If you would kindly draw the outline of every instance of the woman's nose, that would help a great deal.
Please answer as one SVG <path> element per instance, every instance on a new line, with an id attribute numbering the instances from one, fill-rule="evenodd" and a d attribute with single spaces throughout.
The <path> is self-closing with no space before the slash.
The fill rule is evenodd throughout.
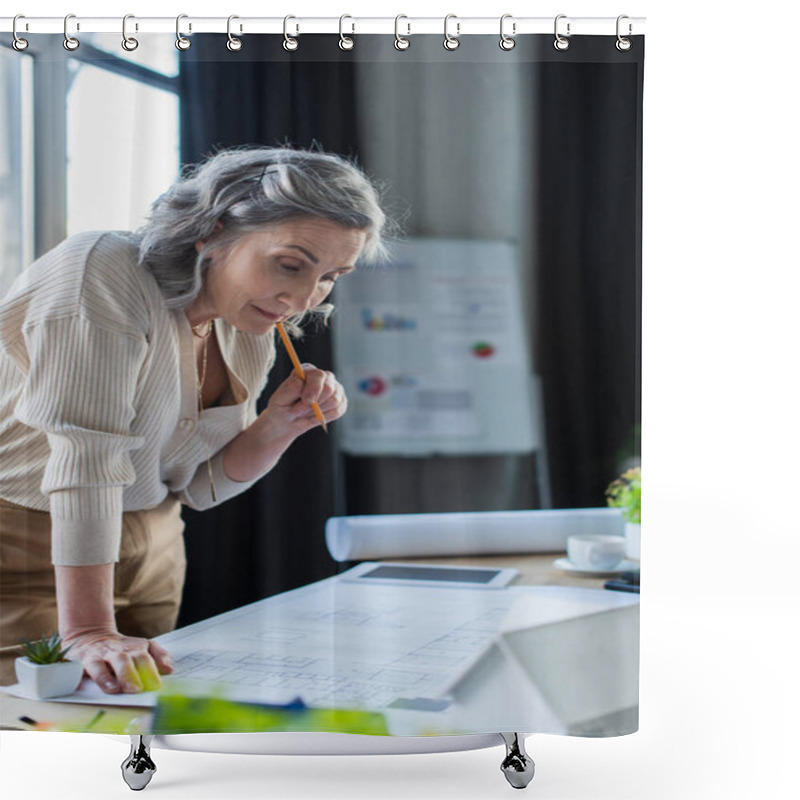
<path id="1" fill-rule="evenodd" d="M 303 313 L 316 304 L 315 296 L 318 288 L 316 282 L 309 281 L 293 287 L 289 290 L 282 292 L 279 298 L 290 307 L 294 313 Z"/>

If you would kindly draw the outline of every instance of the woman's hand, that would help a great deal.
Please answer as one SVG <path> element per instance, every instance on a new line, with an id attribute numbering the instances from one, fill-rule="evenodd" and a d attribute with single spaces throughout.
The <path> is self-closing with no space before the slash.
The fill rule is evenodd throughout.
<path id="1" fill-rule="evenodd" d="M 304 364 L 305 382 L 293 373 L 273 393 L 266 407 L 254 422 L 238 435 L 225 449 L 223 462 L 226 475 L 233 481 L 250 481 L 272 469 L 294 440 L 307 431 L 320 424 L 314 413 L 312 403 L 317 402 L 327 424 L 339 418 L 347 411 L 347 399 L 343 388 L 332 373 L 319 369 L 309 364 Z"/>
<path id="2" fill-rule="evenodd" d="M 312 407 L 313 402 L 318 403 L 327 424 L 343 416 L 347 409 L 347 400 L 343 387 L 331 372 L 319 369 L 310 364 L 302 364 L 306 379 L 302 381 L 294 372 L 276 389 L 262 415 L 268 418 L 270 424 L 279 436 L 283 433 L 295 437 L 320 424 Z"/>
<path id="3" fill-rule="evenodd" d="M 86 673 L 107 693 L 133 693 L 156 690 L 161 686 L 160 674 L 168 674 L 173 672 L 170 656 L 164 648 L 155 642 L 142 638 L 125 636 L 112 629 L 96 629 L 73 634 L 67 633 L 61 636 L 66 646 L 71 644 L 70 657 L 81 662 Z"/>
<path id="4" fill-rule="evenodd" d="M 107 693 L 130 693 L 157 689 L 161 683 L 159 673 L 167 674 L 173 671 L 168 653 L 162 646 L 143 638 L 123 636 L 116 628 L 114 608 L 114 563 L 80 566 L 55 565 L 58 614 L 58 628 L 65 645 L 71 645 L 69 655 L 82 663 L 86 673 Z"/>

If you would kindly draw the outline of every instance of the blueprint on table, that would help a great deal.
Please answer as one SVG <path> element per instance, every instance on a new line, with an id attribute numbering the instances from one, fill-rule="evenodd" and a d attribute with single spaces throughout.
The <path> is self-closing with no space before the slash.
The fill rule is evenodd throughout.
<path id="1" fill-rule="evenodd" d="M 286 703 L 299 696 L 306 704 L 314 706 L 384 708 L 398 698 L 436 698 L 462 673 L 490 643 L 520 590 L 490 590 L 348 583 L 334 578 L 256 603 L 161 637 L 159 641 L 171 652 L 176 670 L 170 681 L 197 690 L 223 689 L 225 697 L 247 701 Z"/>
<path id="2" fill-rule="evenodd" d="M 441 700 L 498 637 L 503 622 L 515 601 L 526 595 L 534 598 L 540 625 L 595 612 L 632 601 L 620 593 L 558 587 L 527 586 L 502 588 L 438 586 L 409 582 L 404 585 L 351 580 L 356 568 L 343 574 L 239 608 L 156 638 L 171 653 L 176 673 L 163 678 L 163 690 L 194 696 L 218 696 L 243 702 L 286 704 L 299 697 L 308 707 L 381 709 L 392 708 L 437 708 L 426 700 Z M 154 706 L 157 693 L 107 695 L 89 680 L 79 691 L 58 701 L 134 706 Z M 18 687 L 3 687 L 7 693 L 22 695 Z"/>

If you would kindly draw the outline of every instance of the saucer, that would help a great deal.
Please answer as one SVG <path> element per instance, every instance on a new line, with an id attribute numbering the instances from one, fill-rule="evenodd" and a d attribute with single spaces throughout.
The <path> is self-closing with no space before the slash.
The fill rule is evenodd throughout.
<path id="1" fill-rule="evenodd" d="M 566 557 L 556 559 L 553 563 L 553 566 L 558 569 L 569 573 L 590 576 L 612 576 L 617 575 L 624 571 L 634 570 L 639 568 L 639 564 L 625 559 L 612 569 L 605 570 L 580 567 L 575 565 Z"/>

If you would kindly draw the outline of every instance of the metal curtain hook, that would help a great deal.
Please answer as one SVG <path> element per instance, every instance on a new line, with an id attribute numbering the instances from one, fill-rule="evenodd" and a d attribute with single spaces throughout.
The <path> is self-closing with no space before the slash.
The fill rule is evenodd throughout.
<path id="1" fill-rule="evenodd" d="M 506 19 L 512 18 L 512 14 L 505 14 L 501 16 L 500 25 L 500 40 L 499 45 L 502 50 L 507 51 L 513 49 L 516 43 L 514 38 L 504 33 L 504 24 Z M 516 35 L 516 23 L 512 23 L 512 34 Z"/>
<path id="2" fill-rule="evenodd" d="M 26 18 L 22 14 L 14 16 L 12 28 L 13 36 L 13 41 L 12 46 L 17 51 L 24 51 L 29 46 L 29 42 L 25 39 L 18 36 L 17 29 L 17 20 Z"/>
<path id="3" fill-rule="evenodd" d="M 176 40 L 175 45 L 178 50 L 183 51 L 188 50 L 192 42 L 181 34 L 180 26 L 181 20 L 189 16 L 186 14 L 178 14 L 176 21 Z M 189 28 L 191 32 L 191 23 Z"/>
<path id="4" fill-rule="evenodd" d="M 621 36 L 620 29 L 621 28 L 620 24 L 623 19 L 629 19 L 628 15 L 621 15 L 617 18 L 616 29 L 617 40 L 615 45 L 618 50 L 624 52 L 630 50 L 632 45 L 631 40 Z M 628 23 L 628 35 L 631 35 L 632 31 L 632 24 Z"/>
<path id="5" fill-rule="evenodd" d="M 453 36 L 448 33 L 448 23 L 450 19 L 457 18 L 457 15 L 453 14 L 449 14 L 445 17 L 444 26 L 444 36 L 445 36 L 443 44 L 448 51 L 454 51 L 459 47 L 460 43 L 459 39 L 457 38 L 460 34 L 460 22 L 457 22 L 456 27 L 456 35 Z"/>
<path id="6" fill-rule="evenodd" d="M 297 39 L 289 36 L 288 33 L 288 21 L 296 19 L 297 18 L 291 15 L 287 15 L 284 19 L 284 24 L 283 29 L 284 37 L 283 48 L 288 51 L 293 51 L 297 50 L 299 43 Z M 299 24 L 296 24 L 296 36 L 299 32 Z"/>
<path id="7" fill-rule="evenodd" d="M 137 39 L 127 35 L 127 21 L 135 16 L 131 14 L 124 15 L 122 26 L 122 48 L 129 52 L 136 50 L 139 44 Z M 136 30 L 138 30 L 138 25 L 136 25 Z"/>
<path id="8" fill-rule="evenodd" d="M 554 36 L 555 34 L 554 46 L 557 50 L 562 51 L 569 49 L 570 41 L 559 33 L 559 19 L 567 19 L 567 15 L 560 14 L 555 17 L 554 28 Z M 571 35 L 571 25 L 568 21 L 567 26 L 567 37 Z"/>
<path id="9" fill-rule="evenodd" d="M 353 38 L 343 35 L 343 23 L 345 19 L 352 19 L 351 15 L 345 14 L 340 17 L 339 24 L 339 37 L 340 35 L 339 45 L 340 49 L 347 51 L 352 50 L 355 44 Z M 355 33 L 355 23 L 351 23 L 352 28 L 351 33 Z"/>
<path id="10" fill-rule="evenodd" d="M 74 14 L 69 14 L 65 16 L 64 25 L 64 38 L 63 47 L 69 51 L 73 51 L 77 49 L 80 43 L 78 39 L 69 35 L 68 30 L 68 20 L 77 16 Z M 77 29 L 79 30 L 79 25 L 77 25 Z"/>
<path id="11" fill-rule="evenodd" d="M 395 38 L 394 47 L 399 51 L 403 51 L 409 48 L 410 44 L 410 40 L 399 35 L 399 23 L 400 19 L 407 19 L 407 16 L 402 14 L 395 17 Z M 410 23 L 407 23 L 407 36 L 410 36 L 411 32 Z"/>
<path id="12" fill-rule="evenodd" d="M 231 30 L 231 24 L 234 19 L 239 19 L 238 15 L 232 15 L 228 17 L 227 26 L 227 32 L 228 40 L 226 44 L 227 49 L 232 52 L 238 52 L 243 46 L 242 40 L 232 35 Z M 241 25 L 240 30 L 241 32 Z"/>

